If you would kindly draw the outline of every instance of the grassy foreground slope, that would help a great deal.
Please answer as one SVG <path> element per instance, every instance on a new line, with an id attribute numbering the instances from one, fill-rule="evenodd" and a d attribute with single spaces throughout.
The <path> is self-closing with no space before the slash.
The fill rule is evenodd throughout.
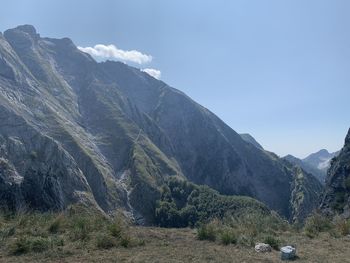
<path id="1" fill-rule="evenodd" d="M 279 259 L 279 252 L 274 250 L 272 252 L 265 254 L 256 253 L 253 248 L 249 247 L 234 245 L 223 246 L 219 243 L 207 241 L 201 241 L 196 238 L 196 231 L 192 229 L 176 229 L 135 227 L 130 229 L 132 234 L 145 241 L 145 245 L 141 246 L 135 246 L 127 248 L 123 247 L 114 247 L 110 249 L 103 249 L 74 246 L 70 247 L 63 247 L 61 251 L 49 251 L 42 253 L 31 253 L 19 256 L 12 256 L 0 251 L 0 262 L 111 262 L 220 262 L 281 262 Z M 350 262 L 349 238 L 332 238 L 327 234 L 323 234 L 317 238 L 311 239 L 305 236 L 294 233 L 285 233 L 283 237 L 286 243 L 297 244 L 298 259 L 294 262 Z"/>
<path id="2" fill-rule="evenodd" d="M 288 244 L 296 246 L 298 255 L 297 262 L 350 262 L 350 252 L 348 248 L 350 244 L 350 222 L 339 218 L 332 220 L 316 214 L 307 219 L 304 229 L 295 228 L 271 214 L 264 214 L 251 212 L 238 215 L 228 215 L 221 219 L 212 219 L 206 223 L 201 224 L 196 228 L 170 228 L 131 226 L 119 215 L 107 216 L 82 206 L 74 206 L 61 213 L 56 214 L 44 213 L 0 214 L 0 262 L 280 262 L 278 248 Z M 261 254 L 254 251 L 255 242 L 262 242 L 269 243 L 274 249 L 271 253 Z"/>

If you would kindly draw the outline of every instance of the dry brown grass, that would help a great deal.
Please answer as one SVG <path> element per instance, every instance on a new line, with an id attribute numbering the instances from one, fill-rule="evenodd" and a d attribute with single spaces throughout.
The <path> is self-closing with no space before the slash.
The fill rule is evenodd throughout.
<path id="1" fill-rule="evenodd" d="M 135 246 L 127 248 L 121 247 L 117 247 L 107 250 L 68 244 L 58 249 L 39 254 L 32 253 L 20 256 L 10 256 L 1 252 L 0 255 L 0 262 L 78 262 L 186 262 L 280 262 L 278 250 L 265 254 L 260 254 L 255 252 L 253 248 L 234 245 L 223 246 L 220 242 L 201 241 L 196 239 L 196 230 L 190 229 L 170 229 L 147 227 L 131 227 L 129 230 L 131 235 L 139 239 L 144 241 L 144 245 Z M 346 237 L 336 238 L 332 237 L 329 233 L 322 233 L 316 238 L 311 239 L 300 233 L 286 232 L 280 235 L 283 244 L 295 244 L 297 248 L 298 259 L 294 262 L 350 262 L 350 238 Z"/>

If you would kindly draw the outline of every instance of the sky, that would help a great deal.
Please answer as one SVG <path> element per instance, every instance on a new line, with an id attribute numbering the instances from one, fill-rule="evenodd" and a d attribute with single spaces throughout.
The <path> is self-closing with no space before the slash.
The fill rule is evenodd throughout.
<path id="1" fill-rule="evenodd" d="M 77 0 L 5 0 L 1 2 L 0 19 L 0 31 L 23 24 L 32 24 L 42 36 L 60 38 L 69 36 L 80 49 L 95 56 L 96 60 L 115 59 L 137 67 L 162 80 L 171 86 L 183 91 L 193 99 L 213 112 L 239 133 L 250 133 L 267 149 L 281 155 L 292 154 L 300 158 L 324 148 L 334 152 L 342 147 L 350 122 L 350 1 L 346 0 L 210 0 L 130 0 L 126 1 L 112 0 L 87 1 Z"/>

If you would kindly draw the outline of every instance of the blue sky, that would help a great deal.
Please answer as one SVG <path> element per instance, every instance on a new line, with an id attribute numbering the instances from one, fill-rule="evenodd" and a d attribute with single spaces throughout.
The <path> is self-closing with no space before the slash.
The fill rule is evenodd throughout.
<path id="1" fill-rule="evenodd" d="M 80 47 L 93 47 L 97 44 L 115 45 L 118 51 L 136 50 L 153 58 L 141 63 L 129 62 L 133 66 L 161 70 L 161 79 L 170 85 L 183 91 L 195 100 L 212 111 L 238 132 L 249 132 L 267 149 L 282 155 L 289 153 L 301 157 L 325 147 L 333 152 L 341 147 L 350 124 L 350 0 L 245 0 L 237 1 L 215 0 L 210 1 L 198 0 L 168 0 L 88 1 L 12 0 L 1 1 L 0 32 L 21 24 L 33 24 L 42 36 L 57 37 L 69 37 Z"/>

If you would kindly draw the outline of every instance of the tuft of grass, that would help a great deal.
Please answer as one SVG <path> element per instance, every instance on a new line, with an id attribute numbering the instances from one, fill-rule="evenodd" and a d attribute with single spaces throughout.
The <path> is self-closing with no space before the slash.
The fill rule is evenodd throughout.
<path id="1" fill-rule="evenodd" d="M 32 238 L 34 239 L 30 240 L 30 245 L 31 251 L 35 252 L 36 253 L 40 253 L 45 251 L 49 249 L 51 244 L 50 240 L 46 238 L 36 237 L 38 238 Z"/>
<path id="2" fill-rule="evenodd" d="M 91 223 L 89 219 L 87 217 L 83 216 L 81 217 L 75 217 L 73 221 L 73 227 L 71 237 L 72 240 L 80 240 L 84 241 L 88 240 L 90 236 L 89 235 L 92 227 L 90 223 Z"/>
<path id="3" fill-rule="evenodd" d="M 213 224 L 204 224 L 200 226 L 197 231 L 197 238 L 200 240 L 204 240 L 215 241 L 216 239 L 216 230 Z"/>
<path id="4" fill-rule="evenodd" d="M 131 246 L 132 242 L 131 237 L 128 235 L 123 235 L 120 240 L 120 245 L 125 248 L 127 248 Z"/>
<path id="5" fill-rule="evenodd" d="M 53 222 L 49 225 L 48 230 L 49 233 L 56 234 L 60 231 L 60 229 L 62 226 L 63 219 L 63 215 L 59 215 L 59 216 L 55 218 Z"/>
<path id="6" fill-rule="evenodd" d="M 222 244 L 227 245 L 232 244 L 236 244 L 237 242 L 237 236 L 235 232 L 232 231 L 234 230 L 229 229 L 224 229 L 220 235 L 220 240 Z"/>
<path id="7" fill-rule="evenodd" d="M 263 243 L 269 244 L 273 249 L 278 250 L 279 250 L 280 244 L 280 240 L 277 238 L 271 235 L 267 235 L 263 240 Z"/>
<path id="8" fill-rule="evenodd" d="M 334 223 L 335 231 L 338 232 L 340 236 L 345 236 L 349 234 L 350 234 L 350 220 L 347 220 L 343 218 L 337 217 L 334 219 Z"/>
<path id="9" fill-rule="evenodd" d="M 122 232 L 123 228 L 122 223 L 120 221 L 116 221 L 112 223 L 108 226 L 108 230 L 110 234 L 114 237 L 118 238 L 121 237 Z"/>
<path id="10" fill-rule="evenodd" d="M 27 238 L 23 237 L 22 238 L 16 239 L 10 244 L 9 249 L 9 254 L 12 255 L 20 255 L 25 254 L 29 252 L 30 252 L 30 242 Z"/>
<path id="11" fill-rule="evenodd" d="M 116 241 L 110 236 L 105 234 L 101 234 L 97 236 L 96 240 L 96 244 L 97 248 L 102 249 L 108 249 L 112 248 L 116 246 Z"/>
<path id="12" fill-rule="evenodd" d="M 310 238 L 313 238 L 319 235 L 320 232 L 324 232 L 329 230 L 332 228 L 331 221 L 326 217 L 318 213 L 314 213 L 312 216 L 308 217 L 305 223 L 304 229 L 304 233 Z"/>

